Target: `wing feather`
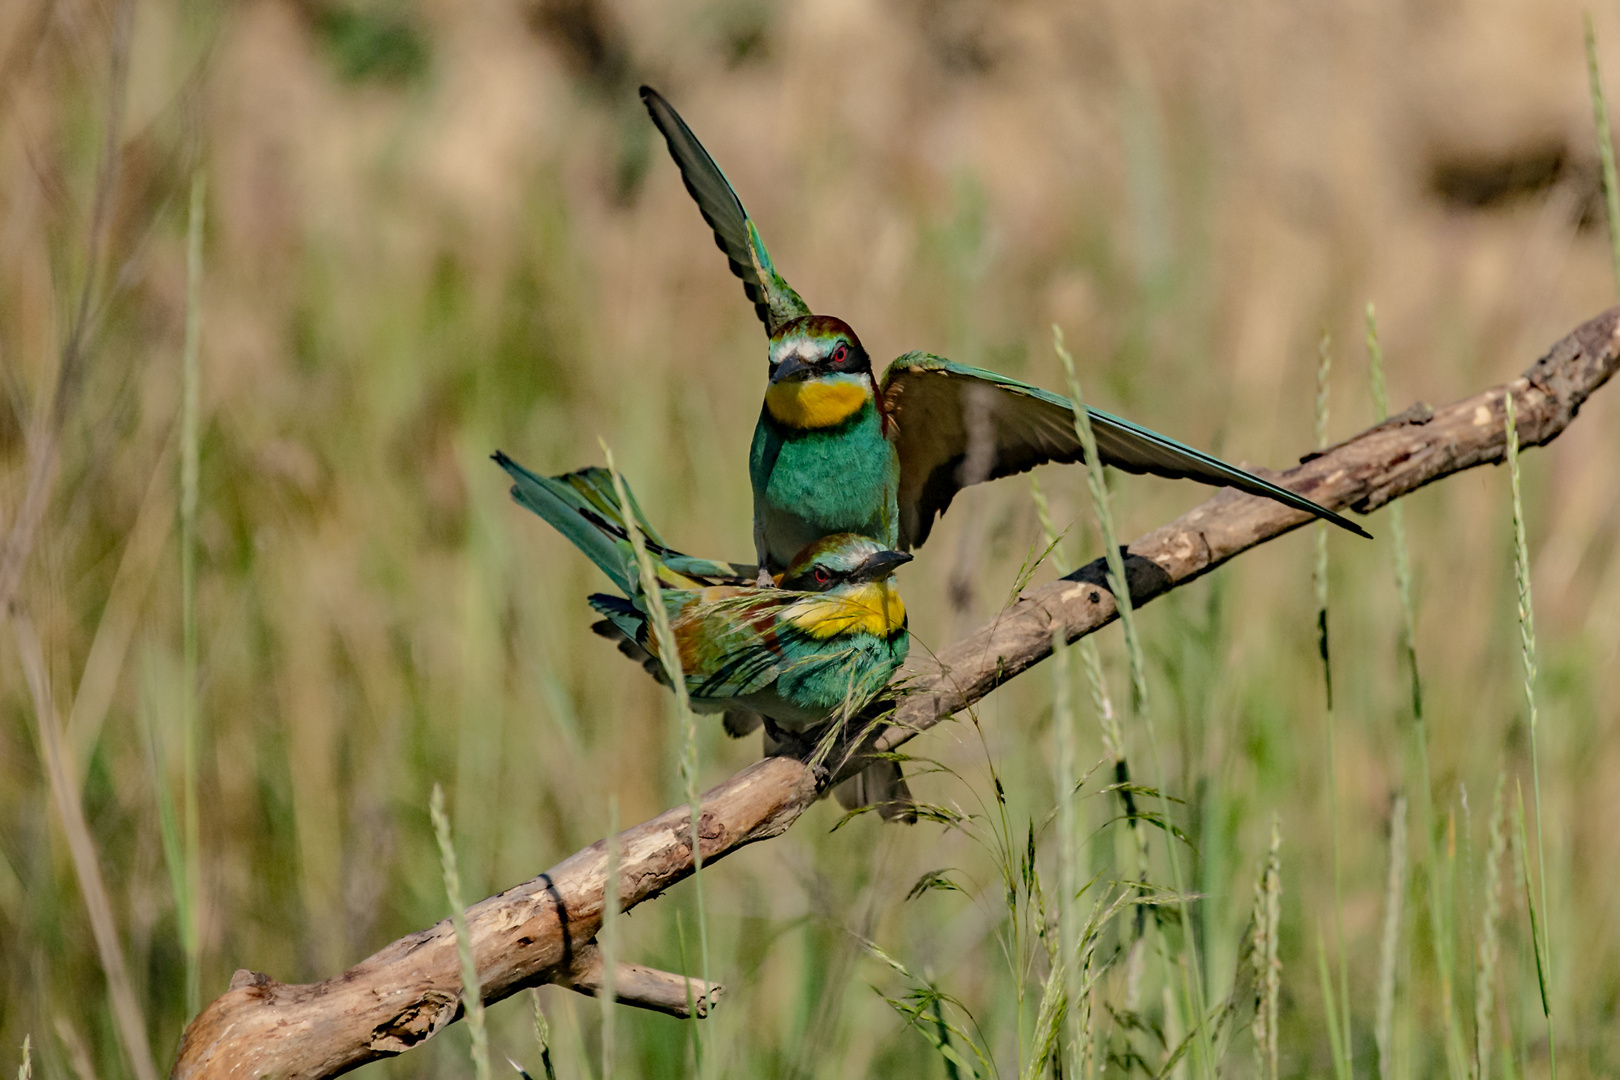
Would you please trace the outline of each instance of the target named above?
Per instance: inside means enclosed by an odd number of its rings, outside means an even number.
[[[797,293],[777,274],[761,239],[729,181],[714,160],[674,108],[653,89],[644,85],[639,92],[650,116],[663,135],[670,152],[680,170],[685,187],[696,202],[703,217],[713,231],[717,245],[726,255],[732,272],[743,281],[746,294],[769,334],[794,317],[811,314]]]
[[[944,513],[958,490],[970,484],[1018,473],[1047,462],[1080,462],[1083,458],[1070,400],[1001,375],[914,351],[895,360],[885,372],[882,385],[883,405],[892,423],[900,465],[899,507],[902,547],[915,547],[926,540],[936,516]],[[1293,492],[1162,435],[1101,410],[1087,409],[1102,462],[1125,471],[1228,487],[1273,500],[1331,522],[1364,537],[1368,535],[1360,526]]]

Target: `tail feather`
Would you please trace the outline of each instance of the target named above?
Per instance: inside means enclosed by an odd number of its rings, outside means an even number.
[[[629,538],[626,518],[613,484],[611,472],[595,466],[552,477],[542,477],[523,467],[499,451],[492,458],[515,480],[511,496],[521,505],[543,518],[584,552],[628,596],[640,595],[639,572]],[[663,588],[685,589],[717,584],[751,584],[755,580],[756,567],[694,557],[672,550],[647,521],[633,490],[625,481],[625,493]]]
[[[552,525],[585,554],[626,594],[633,594],[632,584],[636,577],[632,550],[624,537],[624,521],[608,475],[604,470],[593,468],[553,478],[542,477],[526,469],[500,451],[493,458],[515,481],[511,493],[514,500]],[[639,524],[646,527],[631,496]]]
[[[891,760],[879,760],[870,765],[861,772],[839,784],[834,790],[835,799],[847,810],[854,810],[866,806],[875,806],[883,820],[912,824],[917,820],[916,807],[899,762]]]
[[[587,598],[591,607],[605,618],[591,625],[593,632],[616,643],[621,653],[640,664],[656,676],[662,677],[663,667],[644,645],[647,632],[647,619],[645,613],[633,602],[624,598],[605,594],[593,594]]]

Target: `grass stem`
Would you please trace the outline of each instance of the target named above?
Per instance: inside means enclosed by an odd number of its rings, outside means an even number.
[[[1280,1017],[1281,963],[1278,953],[1281,906],[1280,857],[1280,821],[1274,814],[1269,848],[1254,885],[1253,937],[1251,944],[1251,961],[1253,965],[1256,990],[1256,1010],[1253,1024],[1258,1074],[1265,1080],[1279,1080],[1278,1026]]]
[[[1490,1057],[1493,1044],[1493,1005],[1496,976],[1500,955],[1499,922],[1502,899],[1502,861],[1506,852],[1507,834],[1505,818],[1505,771],[1498,771],[1489,825],[1484,888],[1484,908],[1481,914],[1477,948],[1475,1006],[1475,1076],[1483,1080],[1490,1076]]]
[[[197,517],[199,480],[200,294],[206,185],[204,173],[198,168],[191,181],[187,239],[187,299],[182,365],[181,472],[180,480],[181,572],[183,643],[182,728],[183,735],[184,887],[179,923],[185,962],[186,1016],[194,1016],[201,1008],[200,948],[201,926],[199,762],[198,639],[196,580]]]
[[[1415,645],[1415,610],[1409,554],[1404,525],[1404,507],[1398,502],[1389,507],[1395,580],[1401,608],[1400,648],[1407,670],[1413,726],[1413,743],[1417,761],[1415,784],[1419,798],[1419,823],[1424,843],[1424,890],[1440,993],[1440,1004],[1445,1030],[1448,1068],[1453,1080],[1461,1080],[1466,1074],[1460,1029],[1456,1016],[1454,993],[1454,931],[1449,907],[1443,902],[1441,857],[1437,841],[1427,723],[1424,708],[1424,696]],[[1365,311],[1370,380],[1377,421],[1383,422],[1389,414],[1382,353],[1374,305],[1369,301]]]
[[[645,605],[668,681],[674,693],[676,717],[680,732],[682,749],[680,769],[689,807],[693,865],[693,886],[698,926],[700,979],[709,983],[709,951],[700,836],[701,803],[698,782],[697,728],[680,659],[680,652],[663,599],[656,568],[648,551],[622,477],[617,469],[611,450],[604,441],[601,445],[620,505],[626,508],[624,523],[636,558]],[[701,1026],[695,1028],[698,1051],[698,1071],[701,1076],[708,1061],[703,1030]],[[702,1020],[699,1011],[692,1010],[693,1023]]]
[[[1538,952],[1538,969],[1544,971],[1542,1001],[1548,1029],[1550,1075],[1557,1080],[1556,1049],[1548,989],[1553,983],[1553,967],[1549,933],[1550,913],[1547,898],[1544,809],[1541,794],[1539,759],[1539,715],[1536,692],[1538,661],[1529,563],[1522,501],[1515,399],[1510,391],[1505,397],[1505,425],[1512,498],[1512,510],[1519,623],[1523,666],[1523,687],[1527,708],[1537,840],[1537,856],[1542,927],[1536,937]]]
[[[1395,1072],[1394,1021],[1400,934],[1406,886],[1406,798],[1397,794],[1392,805],[1390,821],[1389,857],[1386,881],[1384,918],[1380,944],[1374,1032],[1380,1080],[1393,1080]]]
[[[606,842],[606,868],[601,921],[597,942],[602,957],[602,981],[596,995],[601,1007],[601,1056],[603,1080],[612,1080],[615,1074],[617,1051],[616,1026],[616,977],[619,953],[619,891],[620,877],[619,818],[616,796],[610,795],[609,820]]]
[[[1199,1065],[1206,1076],[1214,1076],[1215,1066],[1208,1030],[1202,1019],[1207,1014],[1203,999],[1203,979],[1197,944],[1188,907],[1185,884],[1175,840],[1171,801],[1164,789],[1164,769],[1158,750],[1154,724],[1148,704],[1144,654],[1135,622],[1123,551],[1118,543],[1104,473],[1072,356],[1066,349],[1060,327],[1053,325],[1054,348],[1064,368],[1073,409],[1075,431],[1080,441],[1087,468],[1087,482],[1105,556],[1109,589],[1115,597],[1127,649],[1131,680],[1133,712],[1143,721],[1153,759],[1167,838],[1166,846],[1178,900],[1177,905],[1189,967],[1180,968],[1189,1015],[1198,1018]]]
[[[1076,798],[1078,778],[1075,711],[1073,705],[1070,648],[1061,631],[1053,634],[1053,715],[1056,767],[1055,787],[1057,802],[1059,896],[1057,906],[1059,959],[1066,975],[1062,985],[1066,1006],[1059,1052],[1064,1075],[1080,1076],[1083,1040],[1078,994],[1083,974],[1078,962],[1080,914],[1078,908],[1080,842]],[[1068,573],[1069,564],[1038,483],[1031,477],[1032,496],[1055,564],[1060,574]]]
[[[462,971],[464,1013],[471,1039],[471,1054],[476,1080],[489,1080],[489,1050],[484,1008],[474,952],[465,916],[465,903],[449,819],[444,807],[444,795],[440,785],[435,783],[430,796],[429,810],[438,848],[453,929]]]
[[[40,753],[85,905],[107,986],[108,995],[117,1031],[136,1080],[157,1080],[157,1072],[142,1012],[136,998],[114,918],[111,900],[103,877],[74,771],[68,767],[60,734],[60,721],[50,685],[46,660],[31,619],[25,613],[13,612],[9,619],[35,712]]]
[[[549,1023],[543,1010],[541,996],[539,987],[534,987],[530,990],[532,1001],[534,1036],[541,1055],[542,1066],[546,1080],[557,1080],[556,1070],[552,1058],[553,1039]]]
[[[1594,24],[1589,11],[1583,14],[1585,45],[1589,82],[1601,167],[1602,183],[1611,252],[1611,257],[1617,288],[1620,289],[1620,183],[1617,183],[1615,158],[1605,96],[1602,85]]]
[[[1347,952],[1344,938],[1342,868],[1337,790],[1338,772],[1336,760],[1334,707],[1328,609],[1328,525],[1319,519],[1314,526],[1313,583],[1317,608],[1318,650],[1322,666],[1325,703],[1326,768],[1334,899],[1334,924],[1338,970],[1338,1018],[1330,1017],[1330,1030],[1340,1033],[1334,1040],[1336,1080],[1351,1080],[1350,1048],[1352,1044]],[[1329,379],[1331,371],[1331,339],[1325,331],[1319,341],[1313,430],[1316,449],[1326,448],[1329,414]]]

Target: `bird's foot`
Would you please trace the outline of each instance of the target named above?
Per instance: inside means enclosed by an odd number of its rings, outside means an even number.
[[[774,587],[775,583],[773,578],[768,569],[762,565],[759,569],[755,585],[759,588],[769,588]]]

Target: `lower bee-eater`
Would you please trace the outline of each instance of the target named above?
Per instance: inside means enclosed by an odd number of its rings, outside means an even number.
[[[850,719],[887,685],[908,654],[906,610],[891,575],[912,557],[863,536],[839,534],[821,538],[801,552],[768,589],[754,584],[752,567],[693,558],[670,549],[646,522],[627,485],[631,513],[644,536],[678,653],[687,693],[696,712],[725,712],[727,732],[740,736],[757,724],[753,712],[792,732]],[[587,601],[604,619],[595,628],[664,682],[666,678],[623,511],[606,470],[593,468],[549,478],[532,473],[500,452],[493,458],[514,479],[513,499],[557,528],[606,574],[623,595],[592,594]],[[837,792],[845,805],[877,804],[886,817],[903,816],[910,799],[896,763],[876,762]]]

